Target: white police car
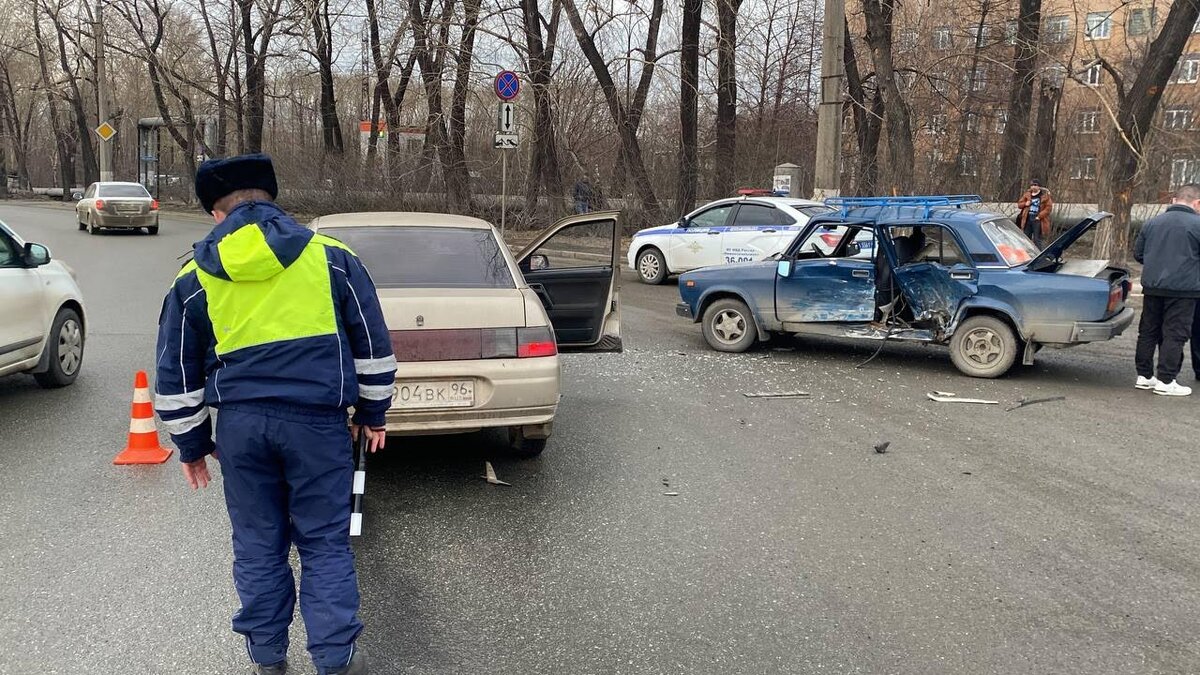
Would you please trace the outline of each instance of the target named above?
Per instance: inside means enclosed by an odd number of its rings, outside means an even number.
[[[731,263],[755,261],[783,250],[813,217],[834,210],[820,202],[782,197],[743,197],[716,200],[681,218],[678,223],[638,231],[634,236],[627,255],[629,266],[635,270],[643,284],[661,284],[670,275],[701,267]]]

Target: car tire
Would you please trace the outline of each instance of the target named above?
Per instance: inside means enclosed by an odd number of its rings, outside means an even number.
[[[151,226],[146,228],[149,235],[157,235],[159,232],[159,225],[154,225],[156,226]]]
[[[525,435],[522,427],[513,427],[509,429],[509,439],[510,453],[517,458],[526,459],[530,459],[539,456],[545,449],[548,439],[546,438],[530,438]]]
[[[87,224],[83,220],[79,219],[78,214],[77,215],[77,225],[79,231],[87,231]]]
[[[82,323],[78,314],[73,309],[63,308],[57,313],[48,337],[46,349],[49,350],[47,371],[33,375],[42,388],[58,388],[67,386],[73,383],[80,372],[84,351],[85,337]]]
[[[723,352],[739,353],[747,351],[756,343],[758,338],[757,329],[753,316],[747,305],[738,299],[724,298],[713,303],[703,312],[702,329],[705,340],[712,349]]]
[[[992,316],[978,315],[966,319],[956,330],[950,341],[950,350],[952,362],[963,373],[971,377],[986,378],[997,378],[1008,372],[1014,363],[1020,350],[1020,346],[1012,328],[1005,321]]]
[[[649,247],[639,252],[636,262],[636,269],[640,282],[650,285],[659,285],[665,282],[669,273],[664,256],[657,248]]]

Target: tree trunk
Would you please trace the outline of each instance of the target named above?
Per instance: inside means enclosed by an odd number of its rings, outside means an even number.
[[[425,130],[426,134],[423,152],[423,164],[430,167],[436,157],[443,168],[442,174],[447,188],[450,188],[448,175],[449,159],[447,152],[448,138],[442,95],[442,63],[430,45],[429,28],[426,13],[422,8],[419,0],[410,0],[410,14],[414,39],[413,52],[420,70],[426,96],[427,113]],[[445,0],[444,8],[452,4],[454,0]],[[448,194],[452,199],[456,199],[458,195]]]
[[[844,62],[848,91],[850,95],[858,153],[857,179],[853,191],[858,195],[871,195],[876,192],[878,179],[878,154],[883,118],[883,104],[882,97],[877,86],[872,94],[869,109],[867,102],[868,94],[859,70],[848,21],[844,25]]]
[[[742,0],[717,0],[718,25],[717,48],[717,90],[714,169],[714,194],[721,197],[731,196],[736,188],[737,172],[736,152],[737,140],[737,83],[736,78],[737,16]]]
[[[524,32],[528,56],[527,70],[534,101],[534,119],[531,150],[525,189],[525,211],[530,214],[536,210],[539,190],[543,190],[556,211],[561,208],[564,191],[558,156],[557,137],[551,95],[553,57],[561,8],[561,2],[554,1],[546,34],[544,40],[541,26],[543,19],[537,0],[521,0]]]
[[[59,163],[59,184],[63,191],[62,200],[66,201],[69,197],[75,175],[74,155],[71,143],[71,137],[59,115],[59,111],[51,84],[45,44],[41,29],[41,22],[35,6],[33,21],[40,79],[40,83],[45,93],[52,131],[56,140],[56,146]]]
[[[1008,118],[1004,135],[1000,169],[995,187],[996,198],[1000,200],[1015,200],[1021,193],[1026,178],[1027,144],[1033,98],[1033,88],[1038,55],[1041,0],[1020,0],[1014,57],[1014,64],[1008,106]]]
[[[1103,64],[1114,77],[1118,95],[1117,128],[1113,130],[1100,177],[1100,206],[1114,215],[1098,226],[1092,254],[1097,258],[1124,260],[1128,254],[1133,189],[1138,181],[1141,165],[1142,153],[1164,90],[1180,58],[1200,14],[1200,0],[1177,0],[1171,6],[1160,32],[1150,45],[1128,91],[1110,64]]]
[[[871,49],[875,69],[877,86],[881,91],[887,130],[890,189],[891,194],[902,194],[911,192],[915,163],[910,111],[899,89],[895,76],[892,46],[893,20],[894,10],[898,0],[863,0],[864,14],[867,29],[866,40]]]
[[[446,178],[452,203],[461,208],[468,208],[471,203],[470,178],[465,158],[466,112],[466,101],[471,82],[471,67],[481,0],[463,0],[464,15],[459,46],[456,56],[456,71],[449,118],[449,140],[447,149]]]
[[[964,159],[967,155],[970,121],[973,116],[977,125],[982,122],[977,116],[975,89],[984,46],[983,37],[991,7],[991,0],[984,0],[981,6],[979,18],[975,25],[975,43],[972,47],[971,60],[968,67],[964,100],[961,106],[954,157],[958,160],[947,164],[945,177],[941,183],[955,193],[966,193],[974,191],[965,185],[973,186],[977,179],[971,176],[964,176]],[[978,156],[974,156],[974,171],[978,171]]]
[[[702,20],[703,0],[683,0],[683,16],[681,44],[680,97],[680,124],[681,134],[678,161],[678,174],[676,196],[676,210],[682,217],[694,208],[697,196],[698,91],[699,77],[699,39]]]
[[[1062,93],[1062,86],[1043,77],[1041,81],[1034,143],[1033,147],[1037,148],[1037,153],[1030,158],[1029,168],[1030,178],[1040,178],[1045,185],[1054,174],[1056,145],[1058,123],[1057,115]]]
[[[261,26],[256,31],[253,20],[253,11],[257,0],[237,0],[241,14],[241,26],[245,64],[245,92],[243,100],[246,152],[255,153],[262,151],[265,116],[266,76],[266,61],[274,28],[278,18],[278,11],[281,0],[271,0]]]
[[[319,109],[321,116],[323,147],[325,153],[342,154],[344,150],[344,143],[338,116],[334,86],[333,64],[334,58],[332,23],[329,12],[328,0],[317,0],[309,10],[313,33],[320,85]]]
[[[597,47],[592,35],[587,31],[574,0],[563,0],[565,10],[578,43],[589,63],[600,85],[621,142],[621,155],[632,176],[635,192],[651,220],[659,220],[660,207],[644,163],[636,128],[619,96],[607,64]]]
[[[99,180],[99,172],[96,154],[92,146],[91,128],[76,75],[68,60],[65,35],[67,28],[59,23],[57,15],[51,15],[57,34],[59,65],[65,77],[68,88],[68,102],[74,117],[84,183],[88,185]]]

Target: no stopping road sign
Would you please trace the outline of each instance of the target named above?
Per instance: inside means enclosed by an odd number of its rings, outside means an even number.
[[[520,81],[518,76],[514,71],[504,70],[497,75],[494,82],[494,87],[496,95],[503,101],[508,101],[513,99],[518,95],[520,88]]]

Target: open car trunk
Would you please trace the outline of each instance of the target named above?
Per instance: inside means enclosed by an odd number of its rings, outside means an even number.
[[[1048,246],[1035,258],[1026,265],[1030,271],[1079,276],[1102,279],[1108,283],[1110,288],[1110,297],[1120,295],[1120,302],[1111,303],[1118,310],[1123,307],[1131,290],[1128,270],[1111,264],[1109,260],[1081,259],[1067,259],[1065,255],[1068,249],[1103,220],[1113,216],[1106,212],[1097,212],[1076,224]]]

